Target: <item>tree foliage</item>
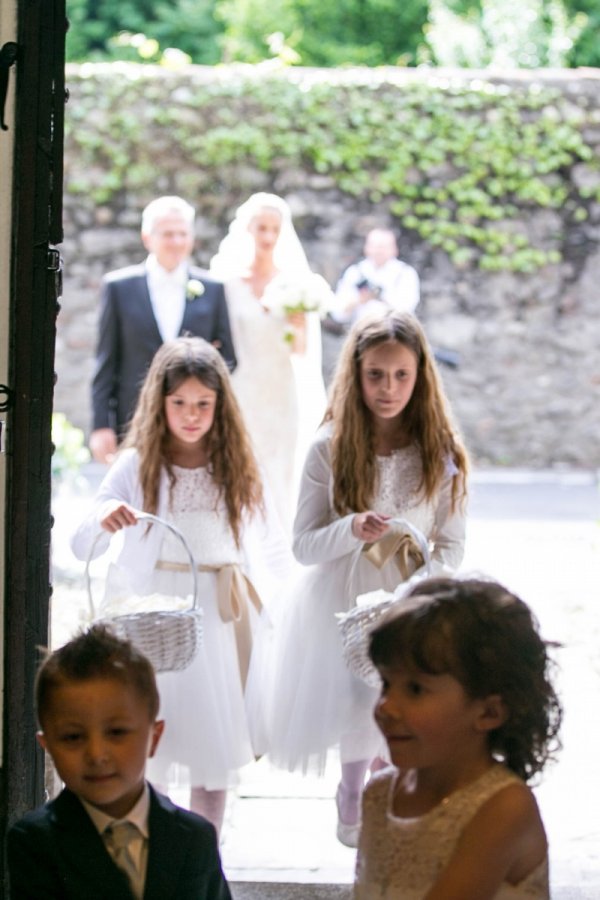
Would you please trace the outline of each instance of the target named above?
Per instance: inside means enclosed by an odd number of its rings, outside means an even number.
[[[600,66],[600,0],[401,0],[268,0],[73,0],[69,0],[70,29],[67,38],[67,57],[70,61],[126,59],[131,61],[168,62],[171,47],[185,56],[179,58],[203,65],[235,61],[255,63],[276,57],[287,63],[324,67],[351,65],[415,65],[419,63],[472,66],[503,65],[527,68],[543,66]]]
[[[67,36],[67,60],[72,61],[99,61],[123,59],[133,61],[158,62],[167,48],[175,48],[188,56],[190,61],[200,64],[214,64],[219,62],[221,53],[218,41],[222,28],[214,15],[218,0],[69,0],[68,11],[70,26]]]
[[[482,68],[493,66],[499,68],[562,68],[570,65],[573,49],[588,23],[584,15],[569,11],[562,0],[430,0],[430,20],[427,33],[432,62],[442,65]]]
[[[564,0],[565,6],[572,18],[580,18],[582,25],[581,33],[575,41],[569,53],[569,66],[583,66],[600,67],[600,4],[599,0]]]
[[[268,55],[270,35],[280,33],[303,65],[328,67],[349,64],[374,66],[388,64],[415,64],[419,45],[423,42],[423,30],[428,14],[428,0],[404,0],[403,4],[394,0],[338,0],[334,3],[324,3],[320,0],[274,0],[268,5],[261,0],[222,0],[218,13],[225,26],[225,48],[228,59],[256,62]]]

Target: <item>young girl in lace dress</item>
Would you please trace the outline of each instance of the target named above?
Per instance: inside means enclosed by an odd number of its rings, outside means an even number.
[[[520,599],[494,581],[433,578],[418,583],[388,613],[370,637],[369,654],[381,677],[382,687],[374,715],[387,743],[394,767],[377,772],[365,788],[354,897],[359,900],[544,900],[549,897],[546,837],[535,799],[525,782],[540,771],[549,757],[560,723],[560,708],[549,677],[549,658],[530,610]]]
[[[138,511],[153,513],[175,525],[187,539],[198,567],[198,585],[203,615],[204,643],[191,665],[185,670],[158,675],[162,716],[166,722],[163,745],[149,766],[149,778],[165,788],[179,778],[191,786],[191,808],[221,827],[227,788],[237,770],[265,748],[257,746],[259,698],[254,695],[259,660],[257,650],[263,619],[259,597],[267,599],[279,575],[286,577],[291,556],[271,511],[223,360],[212,346],[200,338],[179,338],[160,347],[149,369],[123,450],[99,487],[92,512],[77,530],[72,542],[75,553],[84,560],[94,539],[101,533],[106,539],[97,543],[94,556],[106,551],[111,533],[126,529],[117,568],[141,594],[188,595],[193,584],[188,558],[181,543],[158,524],[136,526]],[[240,590],[234,599],[229,585]]]
[[[341,779],[336,796],[338,811],[338,839],[350,846],[356,846],[360,813],[360,800],[366,772],[383,743],[371,716],[377,693],[352,675],[345,666],[335,614],[351,609],[358,595],[379,589],[392,590],[423,562],[413,544],[399,538],[391,518],[400,516],[426,536],[431,545],[432,566],[456,569],[463,556],[467,455],[452,424],[431,351],[421,327],[413,315],[391,312],[358,321],[348,336],[338,362],[324,424],[311,447],[304,468],[294,529],[293,549],[298,561],[313,568],[305,570],[282,624],[271,717],[272,761],[285,768],[323,771],[329,748],[340,747]]]

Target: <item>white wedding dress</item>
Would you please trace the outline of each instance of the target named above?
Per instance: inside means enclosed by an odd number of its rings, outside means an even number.
[[[290,342],[286,340],[287,323],[285,317],[265,308],[244,279],[236,277],[225,284],[232,333],[238,364],[232,376],[232,383],[258,458],[262,466],[283,525],[289,532],[296,501],[298,474],[311,439],[323,415],[325,407],[325,393],[321,370],[321,347],[320,324],[317,313],[307,315],[307,352],[302,355],[292,354]]]
[[[190,469],[172,465],[175,481],[172,487],[166,469],[161,470],[157,516],[181,530],[198,565],[204,567],[197,573],[199,604],[203,611],[203,640],[197,655],[185,670],[159,673],[160,715],[167,724],[155,756],[148,763],[148,779],[166,787],[169,783],[217,790],[226,788],[235,781],[237,770],[265,751],[263,695],[274,608],[293,569],[293,560],[269,496],[265,496],[265,511],[251,516],[245,513],[238,546],[230,526],[226,506],[207,466]],[[143,521],[112,536],[100,526],[107,504],[122,501],[139,510],[144,506],[137,451],[131,448],[122,451],[103,479],[92,508],[71,537],[72,550],[79,559],[86,560],[92,546],[94,559],[108,551],[113,560],[99,617],[141,611],[149,600],[148,609],[180,609],[190,603],[193,585],[188,556],[182,542],[163,527],[154,524],[149,530]],[[253,641],[245,688],[240,675],[238,645],[234,620],[224,620],[220,612],[217,568],[234,565],[251,580],[263,603],[261,614],[249,603],[248,610]],[[184,564],[184,571],[177,571],[178,564]]]

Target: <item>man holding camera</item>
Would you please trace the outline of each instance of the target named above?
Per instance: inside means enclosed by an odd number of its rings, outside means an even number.
[[[414,312],[420,298],[419,277],[415,269],[397,258],[398,249],[394,233],[390,229],[376,228],[368,233],[364,247],[365,258],[347,268],[337,285],[336,292],[336,303],[333,315],[338,322],[352,323],[368,313],[390,308],[405,312]]]

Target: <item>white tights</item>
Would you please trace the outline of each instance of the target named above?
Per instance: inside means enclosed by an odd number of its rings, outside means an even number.
[[[227,797],[227,790],[208,790],[199,786],[193,786],[190,792],[190,810],[195,813],[201,815],[213,824],[219,837],[222,828]],[[156,789],[161,793],[166,794],[169,792],[162,786],[156,785]]]
[[[356,824],[360,821],[361,813],[361,800],[366,774],[370,764],[370,760],[363,760],[341,764],[341,779],[337,792],[337,803],[340,820],[343,824],[350,825]]]
[[[208,790],[199,786],[195,786],[191,788],[190,803],[190,810],[209,820],[214,826],[219,837],[222,828],[227,797],[227,791],[223,789],[219,790]]]

